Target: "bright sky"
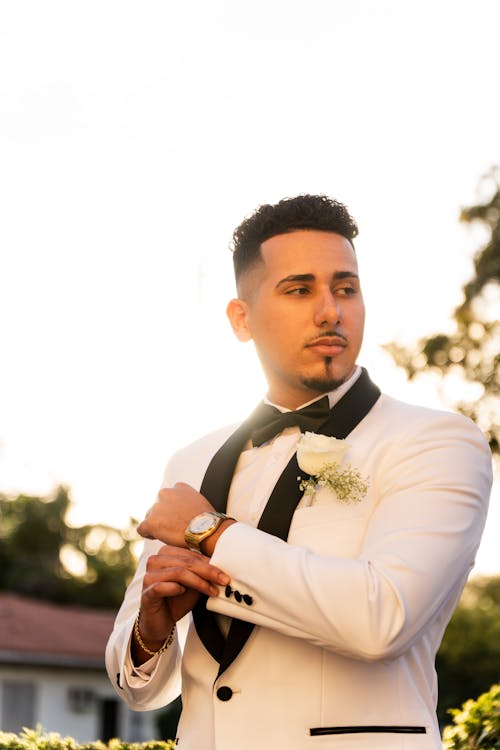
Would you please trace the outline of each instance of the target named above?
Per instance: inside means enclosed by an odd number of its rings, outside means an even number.
[[[140,518],[154,499],[168,454],[206,431],[244,417],[263,394],[264,383],[251,348],[234,341],[223,312],[234,293],[228,244],[234,227],[259,204],[302,192],[325,192],[347,203],[361,227],[357,246],[369,321],[361,361],[384,390],[413,402],[440,406],[436,385],[412,386],[379,347],[398,336],[409,340],[446,328],[483,235],[458,223],[459,207],[475,202],[478,178],[500,159],[500,109],[498,94],[499,0],[252,0],[0,0],[0,389],[0,491],[49,492],[58,482],[70,485],[75,500],[74,523],[106,522],[120,527],[130,514]],[[498,490],[478,560],[478,571],[499,572],[496,535],[500,520]]]

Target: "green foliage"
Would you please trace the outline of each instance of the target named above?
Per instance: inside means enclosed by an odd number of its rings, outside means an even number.
[[[394,343],[385,346],[397,364],[405,369],[410,380],[429,368],[444,377],[453,374],[459,374],[465,382],[474,383],[482,387],[482,394],[473,401],[456,403],[457,408],[475,421],[488,437],[493,453],[500,453],[500,422],[498,418],[500,406],[500,323],[498,314],[500,274],[500,168],[493,168],[489,174],[485,175],[479,186],[489,193],[482,203],[461,210],[460,220],[466,223],[480,223],[490,237],[474,257],[474,276],[463,286],[463,300],[453,313],[455,331],[451,334],[438,333],[422,339],[414,346],[407,348]]]
[[[71,737],[63,737],[56,733],[44,733],[39,726],[37,729],[24,729],[20,735],[0,731],[0,750],[174,750],[175,746],[174,741],[152,741],[141,743],[127,743],[115,738],[106,743],[96,741],[91,743],[79,744]]]
[[[464,703],[461,709],[455,709],[451,712],[453,716],[453,724],[445,728],[443,735],[443,750],[500,750],[500,684],[494,684],[489,691],[483,694],[476,700],[469,700]]]
[[[127,584],[135,571],[136,561],[133,552],[133,543],[136,538],[131,521],[127,529],[120,531],[106,525],[72,527],[65,520],[72,501],[66,487],[58,487],[52,497],[46,498],[23,495],[13,498],[0,494],[0,589],[59,603],[111,608],[119,608]],[[75,573],[68,561],[78,564],[79,570]]]
[[[488,689],[490,685],[498,681],[500,674],[500,577],[474,578],[467,584],[459,604],[446,631],[436,660],[436,664],[439,680],[439,697],[438,714],[441,726],[448,721],[448,713],[451,708],[460,705],[472,695],[478,695]]]

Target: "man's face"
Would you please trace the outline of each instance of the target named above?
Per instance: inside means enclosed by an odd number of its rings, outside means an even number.
[[[262,262],[247,272],[241,283],[241,298],[228,304],[228,314],[236,334],[240,340],[253,340],[268,382],[270,400],[290,408],[294,408],[340,385],[352,374],[361,345],[364,325],[364,304],[360,288],[356,257],[349,241],[336,233],[311,230],[298,230],[288,234],[276,235],[261,245]]]

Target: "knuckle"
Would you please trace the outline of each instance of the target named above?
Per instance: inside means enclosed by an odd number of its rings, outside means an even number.
[[[153,555],[148,558],[146,565],[146,571],[150,572],[155,570],[160,566],[160,562],[157,555]]]
[[[152,586],[155,583],[156,579],[152,576],[146,574],[143,579],[143,590],[148,588]]]
[[[169,569],[170,573],[176,578],[180,577],[185,569],[181,566],[177,565],[175,566],[171,566]]]

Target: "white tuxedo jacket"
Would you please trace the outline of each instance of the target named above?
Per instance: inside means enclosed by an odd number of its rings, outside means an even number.
[[[473,423],[461,416],[408,405],[383,395],[350,435],[348,462],[369,478],[369,490],[361,503],[344,505],[332,498],[332,503],[296,509],[287,542],[241,523],[233,524],[220,538],[211,561],[231,576],[231,584],[208,601],[209,610],[256,624],[242,652],[217,680],[218,663],[208,654],[191,621],[182,655],[179,638],[158,660],[150,679],[139,687],[131,687],[129,643],[139,604],[146,559],[161,546],[159,542],[146,542],[136,575],[129,587],[108,644],[106,658],[109,675],[118,693],[133,710],[160,708],[178,695],[182,676],[183,712],[178,730],[178,750],[310,750],[314,748],[342,750],[439,750],[441,743],[436,719],[437,683],[433,660],[472,565],[485,521],[491,481],[491,458],[487,442]],[[175,455],[166,469],[165,486],[181,480],[199,488],[210,458],[230,434],[228,430],[212,434]]]

